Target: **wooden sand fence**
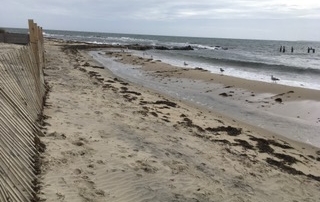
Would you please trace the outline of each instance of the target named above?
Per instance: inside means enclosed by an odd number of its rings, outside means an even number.
[[[0,55],[0,202],[6,202],[37,201],[36,197],[37,181],[37,175],[39,172],[39,148],[40,142],[38,137],[41,133],[37,122],[41,115],[44,102],[45,88],[43,73],[44,63],[44,51],[42,29],[35,24],[33,20],[29,20],[29,31],[30,43],[18,50]]]

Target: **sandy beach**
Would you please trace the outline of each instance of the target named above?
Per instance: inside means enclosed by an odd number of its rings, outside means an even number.
[[[265,201],[319,201],[320,173],[320,149],[277,136],[272,133],[249,124],[236,121],[229,117],[195,106],[188,102],[181,101],[117,77],[98,63],[84,50],[66,48],[66,43],[54,40],[45,40],[46,58],[45,79],[50,88],[44,111],[45,120],[43,130],[45,137],[40,137],[47,149],[42,155],[42,171],[40,179],[41,188],[39,194],[40,200],[53,201]],[[193,79],[197,76],[206,81],[219,82],[225,86],[232,86],[234,92],[236,88],[247,88],[248,92],[256,94],[267,93],[277,94],[288,93],[271,98],[265,105],[273,106],[274,99],[281,98],[283,102],[302,99],[320,101],[313,91],[294,88],[292,92],[286,87],[270,83],[266,86],[258,82],[245,83],[226,76],[216,75],[206,78],[200,69],[195,70],[177,69],[156,61],[148,60],[118,52],[118,60],[132,64],[143,61],[142,69],[155,73],[160,77],[180,77]],[[226,94],[230,94],[230,88],[224,88]],[[234,99],[238,96],[227,96],[226,99]]]
[[[0,54],[5,54],[11,51],[17,50],[18,48],[22,47],[21,45],[11,44],[4,43],[0,43]]]

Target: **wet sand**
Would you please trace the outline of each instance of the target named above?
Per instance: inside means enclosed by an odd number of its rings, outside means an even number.
[[[270,133],[224,117],[158,92],[141,86],[118,77],[95,61],[87,52],[68,48],[62,50],[65,44],[61,42],[47,40],[45,45],[47,62],[45,73],[50,90],[44,112],[46,119],[43,125],[45,136],[40,139],[46,144],[46,150],[42,155],[42,168],[40,198],[49,201],[281,201],[317,201],[320,184],[320,151],[315,147],[280,138]],[[162,63],[146,61],[146,63],[156,64],[162,67]]]
[[[320,136],[317,134],[320,129],[320,93],[316,90],[280,85],[271,81],[268,83],[242,79],[223,75],[224,74],[211,74],[200,68],[187,68],[175,67],[150,58],[150,56],[142,57],[134,55],[135,52],[123,53],[118,50],[112,51],[108,50],[107,52],[91,52],[90,54],[101,63],[109,67],[115,74],[147,87],[163,92],[176,98],[187,101],[191,104],[197,104],[198,107],[202,107],[206,110],[212,111],[232,120],[236,120],[240,122],[271,131],[276,134],[287,138],[320,147]],[[105,57],[111,58],[108,62]],[[111,62],[114,60],[121,63]],[[130,66],[123,66],[122,63]]]

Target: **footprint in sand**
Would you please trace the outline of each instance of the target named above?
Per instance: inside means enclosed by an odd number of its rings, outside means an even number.
[[[187,166],[181,162],[173,160],[171,161],[164,161],[163,163],[164,165],[169,167],[171,170],[172,174],[178,174],[182,172],[183,172],[188,169],[188,166]]]
[[[133,154],[130,154],[126,157],[132,158],[137,156],[137,154],[131,153]]]
[[[85,144],[81,141],[74,141],[76,142],[71,143],[77,146],[83,146]]]
[[[137,160],[135,164],[133,169],[136,171],[141,170],[142,170],[147,173],[153,174],[157,172],[159,169],[156,167],[152,166],[146,161]]]
[[[65,197],[65,195],[59,192],[56,193],[56,194],[58,198],[58,200],[63,201],[64,201]]]
[[[97,164],[104,165],[105,165],[105,162],[102,160],[97,160]]]
[[[82,170],[78,168],[76,169],[72,172],[76,175],[78,175],[82,173]]]
[[[95,111],[94,113],[98,115],[102,115],[103,113],[99,111]]]

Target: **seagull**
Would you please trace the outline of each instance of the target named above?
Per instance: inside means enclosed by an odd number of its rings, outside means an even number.
[[[185,61],[184,64],[186,67],[188,65]]]
[[[271,80],[275,82],[280,80],[281,79],[274,77],[272,74],[271,76]]]
[[[224,69],[220,68],[220,72],[223,73],[224,71]]]

